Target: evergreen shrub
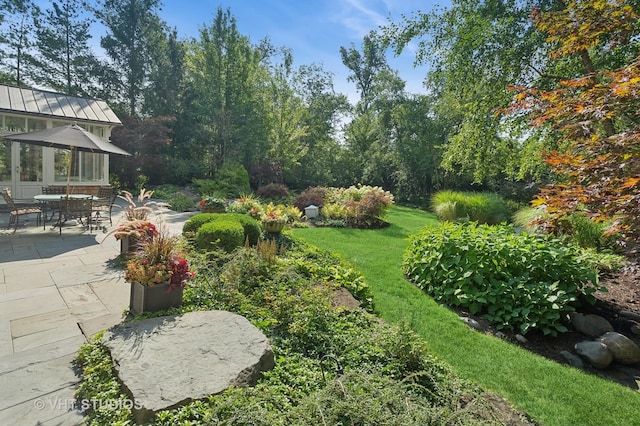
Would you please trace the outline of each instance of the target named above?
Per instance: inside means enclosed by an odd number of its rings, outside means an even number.
[[[525,334],[531,329],[541,330],[545,334],[555,335],[568,330],[562,323],[566,313],[574,311],[580,295],[590,301],[594,301],[593,293],[599,289],[597,272],[593,267],[579,260],[580,253],[576,248],[565,246],[557,239],[542,234],[515,233],[511,227],[504,225],[489,226],[470,223],[459,224],[447,222],[440,226],[426,229],[412,237],[403,260],[403,271],[414,283],[437,300],[448,305],[466,307],[473,314],[482,313],[483,317],[496,324],[499,329],[506,328]]]
[[[230,252],[243,245],[244,241],[244,230],[239,221],[222,219],[207,223],[201,226],[196,233],[195,243],[198,248],[204,250],[221,249],[227,252]]]

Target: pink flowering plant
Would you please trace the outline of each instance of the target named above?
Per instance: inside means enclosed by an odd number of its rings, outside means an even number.
[[[142,240],[138,250],[128,261],[125,273],[125,280],[132,282],[137,282],[143,285],[150,286],[163,283],[169,283],[168,293],[179,287],[184,288],[190,279],[194,278],[194,273],[190,269],[185,252],[180,247],[178,236],[170,236],[163,232],[159,232],[152,236],[146,237]]]

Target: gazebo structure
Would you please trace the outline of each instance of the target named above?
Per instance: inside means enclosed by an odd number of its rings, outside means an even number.
[[[16,198],[29,198],[41,193],[43,186],[58,185],[65,185],[70,177],[70,185],[86,187],[109,185],[109,159],[108,154],[81,152],[72,157],[69,150],[12,142],[2,138],[13,134],[34,131],[62,126],[74,123],[107,142],[114,127],[122,123],[105,101],[73,96],[47,91],[0,84],[0,188],[9,187]],[[72,158],[71,173],[69,177],[69,162]]]

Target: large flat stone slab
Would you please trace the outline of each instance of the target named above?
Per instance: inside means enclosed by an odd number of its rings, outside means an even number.
[[[138,423],[146,421],[158,411],[177,407],[213,394],[217,394],[232,386],[254,385],[262,372],[274,367],[274,355],[265,335],[245,318],[233,313],[222,311],[203,311],[187,313],[179,316],[168,316],[124,323],[111,328],[103,337],[103,342],[110,350],[119,378],[134,400],[134,414]]]

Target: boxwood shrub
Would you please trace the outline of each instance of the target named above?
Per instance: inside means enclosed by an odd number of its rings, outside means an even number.
[[[261,228],[259,223],[254,219],[249,216],[243,214],[229,213],[203,213],[192,216],[183,226],[183,233],[188,236],[190,235],[196,234],[203,225],[208,223],[221,220],[226,221],[234,221],[239,223],[243,229],[243,241],[248,238],[250,246],[256,245],[261,235]]]
[[[579,261],[577,249],[561,245],[559,240],[542,235],[524,233],[517,234],[511,227],[504,225],[493,226],[470,223],[459,224],[447,222],[440,226],[426,229],[412,237],[403,259],[403,271],[413,282],[437,300],[451,306],[461,306],[469,309],[472,314],[480,313],[501,328],[516,330],[524,334],[533,329],[539,329],[545,334],[556,335],[567,330],[561,320],[566,313],[574,310],[579,296],[583,295],[588,300],[594,301],[592,293],[597,290],[598,277],[595,269]]]
[[[203,224],[196,233],[195,243],[199,249],[208,250],[219,248],[227,252],[231,252],[238,247],[242,246],[244,242],[244,230],[239,221],[229,220],[222,219]]]

